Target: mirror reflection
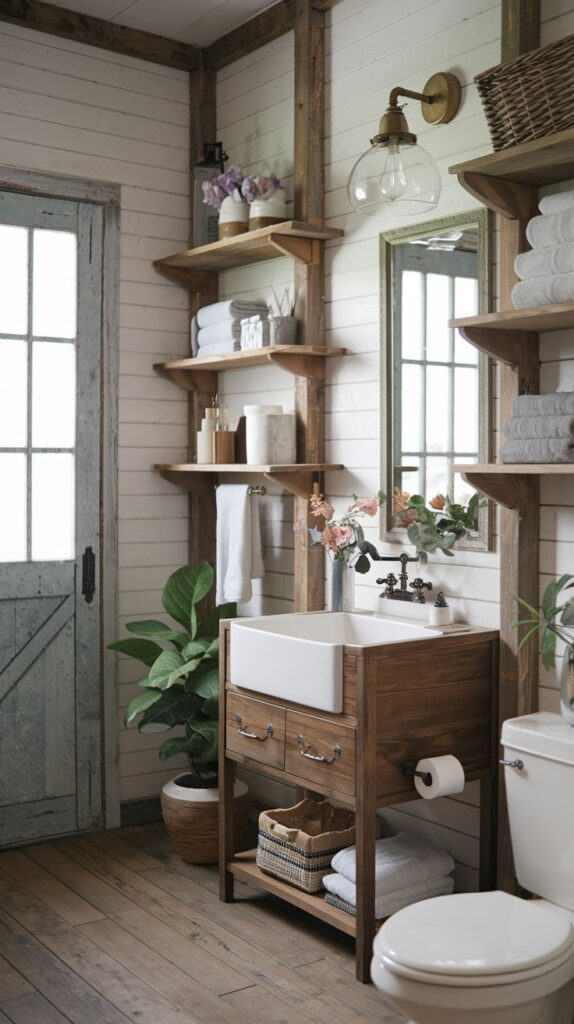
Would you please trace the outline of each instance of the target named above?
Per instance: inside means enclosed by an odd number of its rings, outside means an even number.
[[[449,320],[490,310],[490,223],[487,211],[472,212],[381,235],[383,315],[383,391],[382,398],[383,474],[388,494],[394,494],[394,501],[388,503],[386,531],[402,528],[400,510],[409,495],[422,494],[429,500],[436,495],[448,495],[451,500],[467,504],[474,491],[460,476],[451,473],[453,463],[489,462],[490,455],[490,370],[488,360],[449,326]],[[488,547],[488,511],[480,512],[477,533],[458,546]]]

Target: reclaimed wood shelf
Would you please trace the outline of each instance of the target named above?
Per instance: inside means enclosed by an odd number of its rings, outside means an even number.
[[[206,492],[213,486],[212,475],[222,473],[251,474],[260,474],[296,496],[307,500],[312,490],[313,475],[327,471],[340,470],[344,468],[342,464],[307,463],[302,464],[255,465],[245,464],[158,464],[154,467],[164,478],[185,490]]]
[[[532,348],[537,350],[539,332],[553,332],[574,327],[574,302],[523,309],[515,309],[475,316],[449,320],[449,326],[458,329],[463,338],[480,351],[497,360],[513,367],[518,365],[526,349]]]
[[[353,937],[356,935],[356,923],[354,917],[325,902],[323,893],[309,894],[279,879],[263,873],[256,863],[256,850],[252,849],[239,854],[227,866],[229,871],[236,877],[256,888],[277,896],[282,899]]]
[[[495,463],[497,464],[454,464],[451,472],[461,474],[467,482],[475,488],[505,507],[510,509],[517,508],[526,496],[530,480],[535,477],[540,478],[546,476],[565,476],[574,475],[574,463],[549,463],[541,464],[527,463],[509,464]]]
[[[291,220],[283,222],[181,252],[155,261],[154,266],[159,272],[170,278],[197,290],[216,290],[216,276],[219,272],[273,259],[290,256],[307,265],[317,261],[317,243],[343,236],[342,229],[330,228],[318,223],[309,223]]]
[[[452,166],[449,171],[457,176],[461,185],[472,195],[504,217],[514,219],[528,218],[531,214],[531,189],[563,181],[574,176],[574,128],[569,128],[561,132],[552,134]]]
[[[208,392],[217,390],[217,373],[224,370],[249,368],[264,365],[276,365],[294,375],[320,380],[325,379],[325,359],[340,356],[346,354],[346,349],[307,345],[278,345],[206,357],[197,357],[173,360],[168,362],[155,364],[154,369],[158,374],[171,380],[182,388]]]

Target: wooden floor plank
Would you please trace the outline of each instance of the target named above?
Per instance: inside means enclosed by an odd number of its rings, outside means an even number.
[[[107,1000],[135,1024],[199,1024],[191,1009],[188,1013],[173,1005],[144,982],[109,956],[76,929],[62,921],[55,913],[26,891],[16,886],[13,891],[3,892],[3,903],[6,911],[16,922],[39,938],[43,945],[95,990],[106,993]]]
[[[80,926],[79,930],[118,962],[126,967],[175,1005],[185,1010],[193,1006],[193,1014],[201,1024],[249,1024],[252,1018],[239,1015],[226,1005],[221,998],[210,993],[208,989],[194,981],[189,975],[115,922],[104,920]]]
[[[28,848],[29,856],[36,858],[59,879],[65,879],[67,884],[81,896],[89,897],[92,903],[110,919],[115,921],[161,953],[212,992],[218,995],[245,987],[251,983],[206,951],[195,941],[197,936],[192,925],[186,917],[181,920],[163,912],[161,920],[124,895],[131,890],[120,881],[118,885],[111,885],[97,876],[82,863],[78,863],[50,843]]]
[[[297,966],[311,963],[323,956],[323,952],[305,943],[305,933],[303,928],[299,929],[296,937],[285,933],[281,928],[272,927],[260,918],[241,912],[241,904],[228,905],[216,899],[193,879],[175,871],[170,867],[159,866],[156,858],[147,857],[154,864],[151,870],[147,867],[139,872],[142,876],[181,901],[230,931],[245,942],[268,953],[286,966]],[[131,845],[111,833],[98,833],[87,837],[87,841],[134,871],[141,855],[139,851],[135,850],[135,860],[131,859]]]
[[[312,970],[314,981],[327,991],[344,1007],[350,1007],[364,1016],[365,1021],[375,1021],[379,1024],[405,1024],[405,1018],[396,1011],[372,985],[365,985],[340,973],[337,964],[324,960],[310,967],[304,966],[297,969],[297,973],[306,974]]]
[[[108,1002],[107,998],[88,985],[11,918],[4,910],[0,908],[0,953],[38,990],[74,1024],[128,1024],[128,1018]]]
[[[33,992],[34,990],[27,980],[16,970],[12,966],[4,957],[0,956],[0,1004],[4,1001],[22,996]]]
[[[69,1018],[65,1017],[38,992],[31,993],[10,1001],[1,1005],[1,1009],[12,1024],[69,1024]]]
[[[47,906],[56,911],[59,916],[72,925],[76,925],[102,919],[103,915],[94,907],[48,873],[23,852],[14,849],[0,854],[0,867],[17,882],[36,896]]]

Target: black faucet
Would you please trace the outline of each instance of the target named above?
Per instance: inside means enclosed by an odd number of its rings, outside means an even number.
[[[396,600],[407,601],[415,603],[425,603],[424,589],[432,590],[432,582],[424,581],[421,577],[417,577],[409,583],[407,568],[408,562],[417,562],[419,558],[411,556],[404,552],[397,556],[385,556],[378,553],[372,544],[365,542],[363,552],[363,545],[359,545],[364,554],[368,554],[373,561],[382,561],[401,562],[401,571],[397,577],[391,572],[384,578],[376,579],[377,585],[385,585],[385,589],[379,596]]]

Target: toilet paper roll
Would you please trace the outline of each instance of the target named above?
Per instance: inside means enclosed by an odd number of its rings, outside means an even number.
[[[414,777],[415,787],[420,796],[426,799],[430,799],[462,792],[465,785],[465,776],[463,766],[457,758],[451,755],[445,755],[431,758],[421,759],[416,766],[416,770],[430,776],[430,784],[423,778],[419,776]]]

